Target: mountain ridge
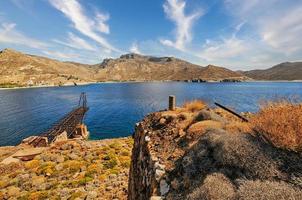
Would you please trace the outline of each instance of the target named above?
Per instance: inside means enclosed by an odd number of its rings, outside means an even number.
[[[232,79],[245,80],[248,78],[241,74],[225,68],[212,65],[204,67],[173,57],[158,57],[141,55],[132,53],[123,55],[115,59],[109,58],[98,64],[92,65],[78,63],[69,61],[64,62],[45,57],[27,54],[11,49],[5,49],[0,52],[0,84],[7,83],[14,83],[22,86],[33,85],[61,85],[78,83],[93,82],[116,81],[120,82],[127,81],[181,81],[197,79],[218,81],[226,79]]]
[[[240,72],[244,75],[247,76],[256,80],[275,80],[273,81],[282,80],[287,80],[291,81],[296,80],[302,80],[302,62],[284,62],[267,69],[259,69]]]

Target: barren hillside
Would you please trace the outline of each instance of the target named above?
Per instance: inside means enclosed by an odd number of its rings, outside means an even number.
[[[251,78],[258,80],[302,80],[302,62],[285,62],[287,63],[282,63],[272,67],[272,68],[267,69],[263,70],[255,70],[247,71],[243,72],[243,74]]]
[[[14,84],[18,86],[37,85],[59,85],[79,83],[103,81],[155,81],[178,80],[189,80],[196,79],[211,80],[236,79],[243,80],[247,78],[239,73],[224,68],[211,65],[203,67],[172,57],[158,57],[144,56],[136,54],[129,54],[123,55],[119,58],[115,59],[105,59],[102,63],[93,65],[88,65],[72,62],[63,62],[43,57],[30,55],[9,49],[4,49],[0,54],[0,84]]]

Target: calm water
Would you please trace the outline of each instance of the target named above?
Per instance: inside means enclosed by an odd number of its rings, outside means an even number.
[[[74,87],[42,88],[7,90],[0,90],[0,146],[5,145],[13,145],[17,144],[24,138],[34,134],[37,134],[48,129],[51,125],[70,111],[73,107],[77,105],[78,99],[81,92],[86,92],[90,109],[86,116],[85,121],[91,134],[90,139],[112,138],[130,135],[133,131],[134,124],[144,117],[143,116],[150,112],[166,108],[168,101],[168,95],[176,95],[177,99],[177,104],[180,105],[185,101],[196,99],[203,99],[212,105],[214,101],[216,101],[233,108],[238,111],[257,111],[259,101],[264,100],[286,97],[302,98],[302,83],[192,83],[169,82],[165,83],[112,83],[96,84]]]

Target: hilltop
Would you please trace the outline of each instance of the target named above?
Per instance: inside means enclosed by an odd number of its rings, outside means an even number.
[[[241,74],[227,69],[226,68],[210,65],[206,67],[202,67],[198,65],[193,64],[183,60],[172,57],[160,57],[144,56],[136,54],[127,54],[115,59],[106,59],[99,65],[100,69],[98,70],[97,79],[100,80],[133,81],[172,80],[191,80],[195,79],[212,80],[218,80],[232,78],[244,78]]]
[[[59,85],[90,82],[113,81],[158,81],[181,80],[189,80],[196,79],[211,80],[236,79],[243,80],[247,78],[244,75],[221,67],[210,65],[206,67],[202,67],[173,57],[158,57],[146,56],[135,54],[126,54],[116,59],[104,59],[102,63],[91,65],[83,64],[72,62],[64,62],[39,56],[25,54],[11,49],[4,49],[0,54],[0,84],[5,85],[17,86],[40,85]]]
[[[302,80],[302,62],[286,62],[274,66],[268,69],[260,70],[255,70],[247,71],[243,72],[244,75],[257,80]]]
[[[37,56],[25,54],[11,49],[5,49],[0,52],[0,77],[1,83],[14,83],[18,85],[56,85],[76,82],[79,83],[83,82],[94,81],[89,65],[85,65],[77,63],[62,62],[44,57]]]

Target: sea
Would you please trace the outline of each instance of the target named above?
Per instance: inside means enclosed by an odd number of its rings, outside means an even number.
[[[281,99],[290,99],[298,102],[302,96],[302,82],[256,82],[222,83],[212,82],[204,83],[170,82],[150,82],[138,83],[101,83],[77,86],[51,87],[40,88],[6,89],[0,90],[0,146],[14,145],[18,144],[25,138],[32,135],[38,135],[52,127],[53,124],[63,117],[78,105],[79,97],[82,92],[86,92],[89,109],[85,116],[84,122],[88,127],[91,140],[122,137],[132,135],[136,123],[143,119],[148,113],[166,109],[168,106],[168,95],[176,95],[177,106],[181,106],[185,102],[198,99],[203,100],[213,107],[215,101],[238,112],[257,112],[261,104],[266,101],[273,101]]]

